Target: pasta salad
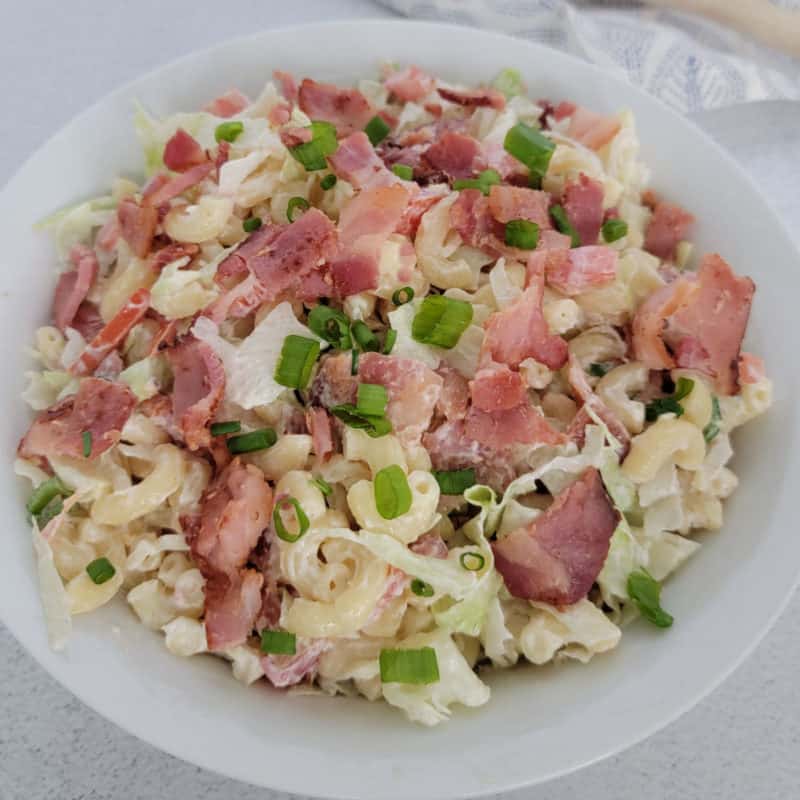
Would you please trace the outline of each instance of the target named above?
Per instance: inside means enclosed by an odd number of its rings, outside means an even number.
[[[730,434],[771,405],[771,384],[759,358],[741,350],[755,288],[719,255],[692,253],[693,214],[651,190],[631,113],[604,115],[570,102],[533,101],[518,71],[506,69],[487,87],[449,84],[414,67],[385,66],[380,78],[343,88],[278,71],[254,101],[232,89],[199,111],[157,118],[140,106],[134,115],[147,173],[142,183],[116,178],[108,194],[58,212],[41,224],[53,234],[61,269],[53,296],[51,324],[37,329],[25,400],[37,414],[18,446],[15,472],[32,483],[27,505],[50,644],[65,648],[74,618],[121,596],[177,657],[209,653],[228,659],[238,681],[383,700],[425,726],[445,721],[455,705],[479,706],[490,700],[485,669],[573,658],[584,662],[619,645],[623,626],[638,617],[662,630],[678,623],[661,603],[661,583],[700,547],[693,534],[723,526],[723,501],[736,489]]]

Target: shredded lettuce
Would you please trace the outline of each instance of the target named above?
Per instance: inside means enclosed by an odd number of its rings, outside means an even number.
[[[187,257],[183,257],[165,266],[151,289],[151,306],[167,319],[180,319],[192,316],[207,306],[218,297],[219,291],[213,281],[217,266],[214,262],[198,270],[183,269],[191,260]]]
[[[102,226],[110,219],[116,207],[116,203],[111,196],[102,196],[63,208],[37,222],[34,227],[37,230],[52,229],[58,257],[65,262],[73,246],[80,243],[88,243],[94,229]]]

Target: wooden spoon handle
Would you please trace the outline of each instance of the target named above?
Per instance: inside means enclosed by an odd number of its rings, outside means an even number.
[[[702,15],[733,28],[776,49],[782,50],[796,57],[800,57],[800,12],[780,8],[765,0],[644,0],[647,4]]]

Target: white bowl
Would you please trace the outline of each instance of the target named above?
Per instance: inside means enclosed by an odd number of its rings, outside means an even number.
[[[735,437],[740,488],[727,506],[723,531],[703,537],[704,547],[667,585],[664,598],[677,623],[666,633],[638,623],[626,629],[619,649],[588,664],[511,670],[491,676],[492,700],[475,712],[459,708],[450,722],[430,731],[410,724],[389,707],[360,700],[286,696],[260,685],[247,689],[233,680],[227,664],[210,657],[183,660],[167,653],[160,636],[142,627],[123,604],[78,619],[66,654],[49,651],[37,591],[22,487],[9,479],[2,482],[0,505],[8,526],[0,541],[0,616],[17,638],[56,679],[98,712],[145,741],[196,764],[245,781],[293,793],[352,798],[461,798],[529,785],[576,769],[631,745],[677,717],[715,687],[760,640],[785,603],[797,579],[800,550],[795,504],[798,479],[796,337],[797,251],[766,202],[732,159],[687,121],[613,75],[546,48],[472,29],[420,23],[379,21],[324,24],[260,33],[178,60],[114,92],[63,128],[22,167],[0,196],[0,236],[3,266],[0,275],[0,370],[7,397],[0,429],[8,462],[29,417],[19,397],[28,360],[25,349],[36,326],[46,322],[54,280],[52,248],[45,235],[32,232],[33,221],[64,205],[102,192],[117,173],[139,174],[142,160],[130,119],[135,97],[158,113],[193,109],[232,85],[255,95],[275,67],[342,83],[374,74],[381,59],[413,62],[447,79],[479,84],[507,65],[521,69],[534,97],[568,98],[607,113],[627,106],[635,112],[645,160],[652,167],[654,187],[690,208],[699,219],[695,241],[700,252],[715,250],[758,283],[747,348],[764,355],[777,387],[775,409]]]

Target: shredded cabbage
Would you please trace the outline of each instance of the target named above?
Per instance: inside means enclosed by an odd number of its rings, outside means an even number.
[[[183,269],[189,262],[189,257],[183,257],[165,266],[151,289],[151,306],[167,319],[180,319],[191,316],[204,308],[217,298],[219,291],[213,280],[216,270],[216,263],[211,263],[198,270]]]
[[[129,386],[140,402],[158,394],[168,381],[168,368],[164,357],[159,355],[153,355],[136,362],[128,367],[120,373],[119,380]]]
[[[70,608],[66,590],[54,562],[52,549],[34,521],[32,528],[32,539],[37,565],[40,595],[48,634],[49,646],[55,651],[61,651],[66,647],[72,628]]]

